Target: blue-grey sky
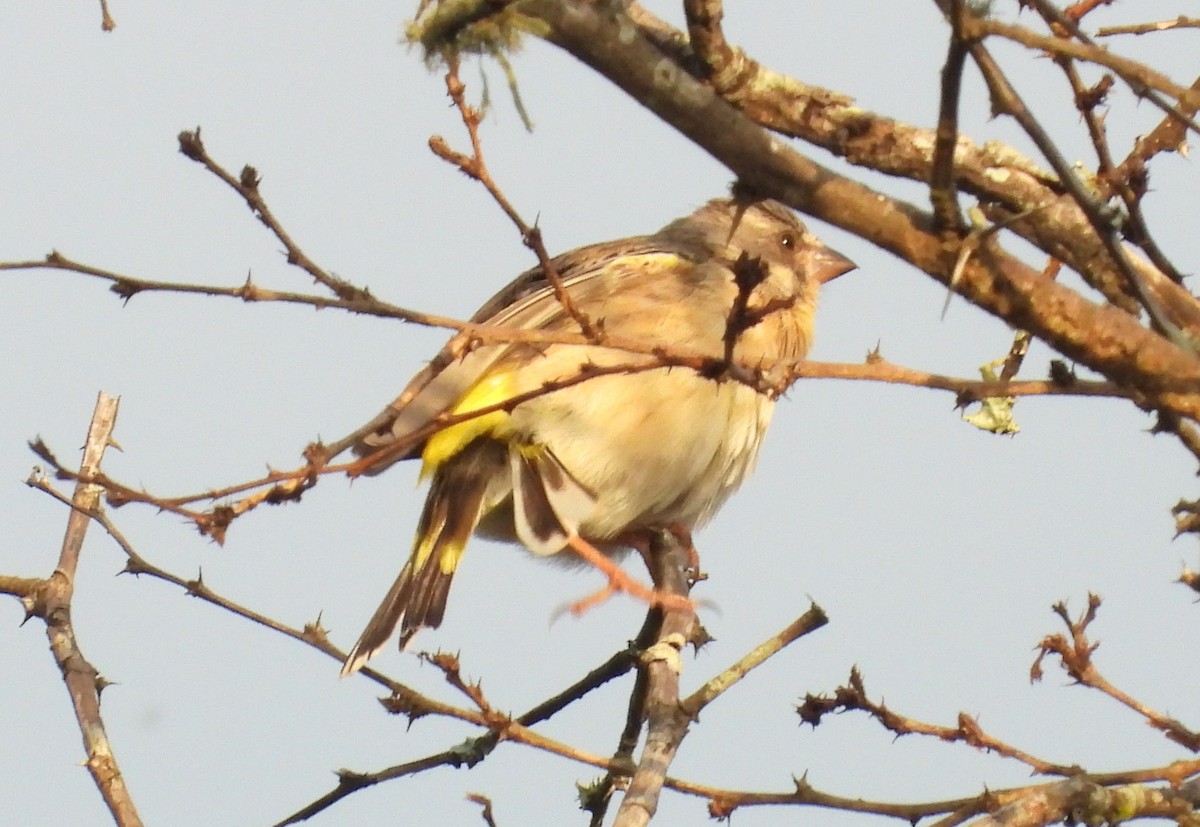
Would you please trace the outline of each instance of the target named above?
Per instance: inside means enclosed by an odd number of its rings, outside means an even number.
[[[1035,643],[1057,627],[1049,604],[1101,593],[1098,664],[1113,681],[1155,707],[1200,725],[1193,683],[1178,667],[1200,642],[1190,593],[1171,581],[1196,551],[1191,538],[1172,542],[1171,503],[1196,494],[1195,463],[1168,437],[1149,436],[1150,418],[1122,400],[1024,399],[1016,407],[1021,434],[998,438],[961,423],[950,395],[867,383],[803,381],[779,407],[757,474],[697,539],[710,578],[696,594],[719,607],[702,617],[717,642],[685,664],[684,687],[695,687],[818,601],[833,622],[783,653],[705,711],[672,768],[679,777],[726,787],[785,791],[793,774],[830,793],[893,800],[941,799],[1029,781],[1027,768],[956,746],[890,735],[858,714],[802,729],[792,707],[807,692],[832,691],[857,663],[872,695],[906,714],[949,725],[966,710],[993,735],[1050,760],[1106,771],[1168,762],[1185,754],[1105,697],[1071,686],[1053,665],[1041,685],[1027,682]],[[0,44],[6,115],[0,119],[0,260],[35,258],[51,251],[133,275],[182,281],[309,288],[232,191],[176,151],[176,133],[200,125],[211,155],[230,168],[255,164],[268,202],[303,248],[325,267],[401,305],[463,317],[533,259],[487,194],[427,151],[433,133],[462,148],[467,140],[440,82],[402,42],[403,3],[168,3],[116,2],[117,31],[103,35],[95,4],[7,4]],[[339,437],[377,412],[445,338],[445,333],[327,311],[174,295],[140,295],[124,307],[100,282],[50,271],[2,274],[0,385],[0,573],[47,575],[55,562],[67,511],[22,484],[35,460],[24,441],[40,433],[63,458],[75,458],[98,390],[123,397],[109,474],[164,495],[202,490],[294,465],[310,439]],[[85,655],[115,684],[102,696],[106,724],[131,791],[148,825],[269,825],[330,788],[337,767],[368,771],[421,757],[475,734],[462,724],[426,718],[412,726],[383,714],[366,679],[338,680],[338,663],[151,580],[120,576],[121,552],[94,527],[81,562],[73,615]],[[536,131],[524,131],[495,65],[486,66],[493,106],[482,134],[492,172],[520,211],[539,220],[551,251],[653,230],[727,188],[729,173],[562,52],[534,41],[512,60]],[[240,519],[219,548],[175,518],[130,505],[113,516],[147,558],[265,613],[296,626],[320,616],[336,642],[348,648],[404,560],[422,501],[413,467],[352,484],[330,477],[298,503]],[[580,619],[549,620],[557,607],[599,586],[597,575],[544,565],[516,549],[475,541],[456,580],[446,624],[418,644],[456,651],[496,707],[521,712],[599,663],[637,631],[644,607],[618,598]],[[727,4],[728,35],[774,69],[854,95],[863,107],[928,126],[934,121],[944,32],[932,2],[838,2]],[[861,265],[823,296],[813,357],[854,363],[876,344],[895,363],[964,377],[1008,351],[1010,330],[959,300],[942,320],[943,289],[865,243],[814,222],[814,230]],[[11,599],[0,602],[0,760],[6,823],[52,827],[107,822],[42,628]],[[491,796],[499,825],[578,823],[573,787],[598,771],[509,744],[472,771],[440,770],[359,793],[313,824],[481,824],[467,791]],[[1196,269],[1192,231],[1200,194],[1192,162],[1171,156],[1157,160],[1147,210],[1163,246],[1185,273]],[[995,51],[1074,159],[1092,158],[1063,85],[1049,61],[1003,46]],[[592,752],[610,754],[623,721],[629,679],[608,687],[543,727],[546,733]],[[1187,83],[1194,72],[1194,33],[1177,32],[1115,44]],[[969,70],[963,128],[973,139],[1019,140],[1010,123],[989,120],[979,78]],[[1109,125],[1118,153],[1159,118],[1120,89]],[[377,663],[391,675],[453,702],[459,698],[411,654],[387,653]],[[863,817],[772,809],[738,812],[739,825],[861,822]],[[657,825],[702,823],[705,802],[666,792]],[[918,200],[922,188],[856,171],[872,185]],[[1141,19],[1174,17],[1179,3],[1138,3]],[[1040,379],[1051,353],[1035,344],[1025,374]],[[477,99],[481,72],[471,61],[463,75]],[[651,6],[676,20],[674,2]]]

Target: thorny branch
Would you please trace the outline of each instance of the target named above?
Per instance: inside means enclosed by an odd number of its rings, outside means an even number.
[[[963,742],[979,750],[991,752],[1025,763],[1037,774],[1071,776],[1081,772],[1080,767],[1057,764],[1037,757],[1004,742],[986,733],[975,718],[960,712],[955,727],[940,726],[919,721],[895,712],[880,701],[872,701],[867,694],[860,671],[854,667],[846,685],[839,687],[830,695],[808,694],[796,710],[803,723],[816,727],[826,715],[854,710],[866,712],[887,730],[898,736],[914,734],[932,736],[947,742]]]
[[[166,498],[128,485],[99,472],[84,477],[64,465],[41,440],[30,443],[31,450],[61,479],[85,482],[103,487],[109,504],[115,507],[138,502],[192,521],[201,534],[222,543],[232,521],[264,504],[274,505],[297,500],[324,475],[335,474],[355,476],[383,459],[378,453],[347,463],[329,464],[333,451],[316,442],[303,451],[309,462],[293,470],[271,470],[263,477],[200,492]],[[891,365],[876,354],[865,364],[849,364],[800,361],[787,373],[787,385],[800,378],[822,378],[873,381],[943,390],[956,394],[956,405],[963,407],[990,397],[1047,395],[1121,397],[1126,394],[1112,383],[1071,380],[985,381],[959,379]],[[532,398],[604,375],[627,374],[659,369],[665,365],[685,365],[701,371],[713,360],[680,359],[661,354],[658,361],[588,367],[575,375],[464,414],[443,414],[386,450],[399,455],[440,429],[500,410],[509,410]],[[247,496],[204,509],[188,508],[195,503],[220,501],[248,492]]]
[[[261,181],[259,173],[253,166],[245,165],[236,178],[210,157],[202,141],[199,126],[194,130],[181,132],[178,137],[180,152],[186,157],[200,164],[240,195],[257,219],[272,232],[285,248],[287,262],[304,270],[318,283],[326,287],[338,298],[346,302],[371,301],[370,293],[335,276],[317,265],[296,243],[275,216],[261,195],[259,188]]]
[[[1136,295],[1159,329],[1166,333],[1172,342],[1196,355],[1194,346],[1168,316],[1164,308],[1130,261],[1118,237],[1115,216],[1105,209],[1079,179],[1071,165],[1060,153],[1053,140],[1030,111],[1003,71],[983,44],[976,42],[969,47],[972,56],[988,84],[994,110],[1013,117],[1037,146],[1088,219],[1094,231],[1127,283],[1133,286]]]
[[[466,175],[482,184],[518,229],[525,244],[533,250],[557,300],[572,319],[577,323],[584,338],[589,342],[598,343],[602,341],[601,330],[575,304],[566,290],[565,286],[542,241],[540,229],[525,222],[498,186],[484,162],[482,146],[478,130],[482,118],[479,111],[466,102],[465,87],[459,76],[459,60],[450,53],[447,57],[448,68],[445,81],[448,94],[458,110],[469,137],[472,149],[470,156],[453,151],[441,136],[433,136],[429,142],[430,149],[439,157],[455,166]]]
[[[1097,595],[1089,593],[1087,607],[1077,619],[1071,619],[1065,603],[1056,603],[1052,609],[1068,629],[1066,635],[1060,633],[1047,636],[1039,644],[1039,653],[1031,669],[1031,680],[1036,681],[1042,678],[1042,662],[1047,655],[1057,655],[1063,668],[1075,682],[1102,692],[1144,717],[1150,726],[1164,733],[1167,738],[1194,752],[1200,752],[1200,732],[1189,728],[1177,720],[1158,712],[1111,683],[1096,667],[1092,657],[1100,643],[1092,643],[1087,636],[1088,627],[1095,619],[1102,600]]]
[[[1182,282],[1180,274],[1154,241],[1139,203],[1148,189],[1144,169],[1136,182],[1117,173],[1105,132],[1103,115],[1098,115],[1095,110],[1106,98],[1114,83],[1112,75],[1105,74],[1094,87],[1086,88],[1074,59],[1059,55],[1054,58],[1065,72],[1073,91],[1076,107],[1084,119],[1097,156],[1095,183],[1101,197],[1116,193],[1125,205],[1127,214],[1120,229],[1122,235],[1145,251],[1154,265],[1175,282]],[[1052,29],[1061,37],[1070,36],[1090,46],[1095,46],[1073,19],[1044,0],[1030,0],[1038,12]],[[1181,111],[1186,117],[1194,114],[1197,100],[1189,110],[1186,103]],[[1169,112],[1166,120],[1179,126],[1183,125]]]
[[[140,827],[142,822],[117,761],[100,712],[100,694],[108,683],[85,657],[80,649],[71,614],[76,572],[85,535],[90,522],[89,515],[99,504],[101,492],[97,485],[80,480],[76,484],[73,496],[58,494],[58,499],[71,508],[57,566],[49,578],[31,583],[30,591],[20,596],[28,616],[44,620],[51,651],[70,696],[87,755],[85,764],[114,820],[121,827]],[[115,397],[99,394],[84,449],[81,471],[88,476],[98,474],[102,458],[107,448],[114,443],[112,438],[119,402]],[[28,482],[39,487],[44,481],[35,474]]]
[[[959,207],[954,172],[955,160],[954,156],[958,143],[958,111],[960,99],[962,75],[967,54],[961,26],[964,0],[950,0],[949,22],[951,27],[947,57],[942,70],[939,112],[931,173],[929,182],[935,229],[946,232],[951,239],[966,229]]]

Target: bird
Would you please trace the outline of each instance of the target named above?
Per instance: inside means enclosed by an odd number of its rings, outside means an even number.
[[[402,650],[419,630],[441,625],[451,584],[471,535],[523,545],[536,556],[571,559],[617,556],[646,542],[648,532],[667,529],[689,532],[707,522],[754,468],[778,393],[744,377],[783,375],[808,352],[819,287],[856,267],[850,260],[825,245],[782,203],[735,190],[732,196],[714,199],[652,234],[579,247],[550,260],[567,303],[542,265],[526,271],[484,304],[470,321],[515,334],[508,337],[453,338],[374,422],[378,425],[354,447],[371,475],[403,459],[421,459],[421,478],[430,484],[409,558],[343,663],[342,676],[353,674],[385,647],[398,630]],[[662,358],[679,350],[692,360]]]

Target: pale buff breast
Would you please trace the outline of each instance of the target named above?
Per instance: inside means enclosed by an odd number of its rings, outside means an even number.
[[[706,522],[752,470],[773,409],[773,401],[742,383],[710,381],[687,369],[675,368],[622,376],[600,377],[521,405],[513,414],[513,425],[536,443],[547,446],[578,481],[600,496],[594,514],[580,525],[583,537],[603,541],[635,528],[660,527],[676,522],[692,528]]]

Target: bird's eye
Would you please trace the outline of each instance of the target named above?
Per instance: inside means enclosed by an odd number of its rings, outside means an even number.
[[[795,248],[797,241],[796,235],[790,231],[784,231],[779,238],[779,242],[782,247],[790,250]]]

